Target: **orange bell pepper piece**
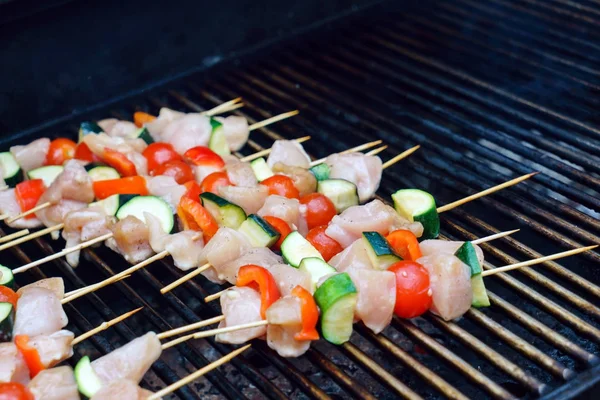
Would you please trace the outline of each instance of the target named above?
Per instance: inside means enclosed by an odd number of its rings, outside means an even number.
[[[17,335],[14,339],[14,343],[22,355],[28,367],[30,374],[31,378],[35,377],[38,373],[45,369],[45,366],[42,364],[40,356],[36,348],[29,344],[29,335]]]
[[[302,330],[294,335],[294,339],[300,341],[311,341],[319,339],[319,335],[316,329],[319,317],[319,311],[315,301],[311,293],[301,286],[299,284],[292,289],[291,295],[299,298],[301,302]]]
[[[281,297],[277,283],[270,272],[266,269],[257,265],[249,264],[241,267],[238,271],[238,275],[236,285],[239,287],[248,286],[258,291],[261,296],[261,317],[265,320],[267,309],[276,301]]]
[[[386,238],[388,242],[396,254],[397,254],[404,260],[408,260],[415,261],[421,257],[422,255],[417,238],[410,230],[397,230],[388,234]]]

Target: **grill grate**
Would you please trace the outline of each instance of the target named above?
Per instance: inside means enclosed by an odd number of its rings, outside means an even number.
[[[536,169],[544,172],[533,180],[442,215],[445,237],[462,240],[519,227],[523,230],[511,238],[483,245],[488,261],[498,266],[568,248],[600,241],[600,163],[600,120],[597,114],[600,48],[597,44],[600,6],[597,1],[490,0],[484,4],[473,0],[449,2],[422,1],[413,7],[385,4],[325,38],[312,38],[262,58],[225,66],[208,81],[205,76],[192,76],[123,104],[74,118],[70,124],[37,130],[36,135],[74,135],[78,121],[108,114],[127,119],[137,108],[155,113],[162,105],[188,111],[203,110],[240,95],[248,105],[239,112],[253,121],[299,107],[301,116],[253,134],[245,153],[271,146],[273,139],[312,135],[304,147],[317,158],[379,137],[391,146],[383,155],[384,160],[411,146],[422,143],[422,149],[384,174],[380,195],[386,197],[398,187],[417,186],[434,193],[441,204]],[[351,341],[340,348],[318,341],[303,358],[285,360],[261,344],[176,394],[181,398],[358,398],[373,399],[446,397],[451,398],[570,398],[600,377],[600,326],[598,253],[589,252],[577,257],[493,277],[487,280],[492,306],[484,310],[470,310],[461,321],[445,323],[430,315],[413,321],[397,320],[377,337],[359,325]],[[75,353],[97,357],[149,330],[161,331],[218,315],[218,304],[204,304],[203,297],[221,288],[202,279],[189,282],[163,297],[157,290],[181,275],[169,260],[161,260],[131,277],[66,306],[75,334],[136,307],[145,306],[144,312],[80,344]],[[144,378],[144,385],[156,390],[227,353],[230,348],[210,340],[194,341],[167,351]],[[24,274],[31,280],[54,275],[63,275],[70,289],[93,283],[125,268],[125,262],[103,247],[83,252],[86,260],[74,273],[62,259]],[[4,255],[6,262],[21,263],[55,252],[61,245],[38,238]]]

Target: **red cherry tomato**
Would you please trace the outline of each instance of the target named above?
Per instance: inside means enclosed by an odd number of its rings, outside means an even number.
[[[69,160],[75,157],[77,143],[69,139],[65,138],[59,138],[52,141],[49,148],[46,158],[45,165],[63,165],[65,161]]]
[[[425,267],[418,263],[413,261],[399,261],[388,268],[388,270],[393,272],[396,276],[396,300],[394,313],[399,317],[408,319],[419,316],[426,312],[431,306],[432,302],[432,298],[430,290],[430,282],[429,275]]]
[[[327,225],[336,214],[335,206],[331,200],[323,194],[317,193],[311,193],[300,198],[300,203],[306,205],[306,221],[309,229],[323,225]]]
[[[292,179],[286,176],[282,175],[275,175],[262,181],[261,184],[268,187],[270,195],[279,195],[288,198],[294,198],[298,199],[300,197],[298,189],[296,188]]]
[[[5,286],[0,286],[0,302],[7,302],[12,304],[14,308],[15,309],[16,309],[17,303],[19,296],[11,289]]]
[[[75,159],[90,162],[102,162],[101,158],[95,155],[83,141],[76,146],[74,157]]]
[[[336,241],[324,233],[327,227],[326,225],[322,225],[314,228],[309,231],[306,238],[321,254],[326,261],[328,261],[334,256],[343,250],[342,246]]]
[[[282,242],[292,230],[286,221],[277,217],[270,216],[266,216],[262,218],[271,225],[280,235],[280,237],[276,243],[271,247],[275,250],[279,250]]]
[[[35,400],[34,396],[28,388],[20,383],[11,382],[9,383],[0,383],[0,400]]]
[[[231,180],[230,181],[226,172],[222,171],[223,172],[214,172],[209,175],[202,181],[201,186],[201,192],[210,192],[218,195],[218,188],[224,186],[232,186]]]
[[[194,179],[194,175],[192,169],[188,164],[181,160],[172,160],[153,169],[151,173],[152,176],[162,175],[166,176],[170,176],[174,178],[178,184],[183,184]]]
[[[220,169],[224,167],[225,163],[223,159],[216,153],[205,146],[198,146],[187,150],[184,154],[184,158],[189,162],[194,165],[199,166],[211,166]]]
[[[152,172],[157,167],[166,163],[170,161],[178,160],[182,159],[180,155],[176,152],[171,144],[165,143],[156,142],[149,145],[146,148],[143,152],[142,155],[146,158],[147,162],[148,171]]]

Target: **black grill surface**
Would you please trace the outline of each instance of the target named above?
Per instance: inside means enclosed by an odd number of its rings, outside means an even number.
[[[599,243],[600,121],[599,114],[600,2],[556,0],[458,0],[450,2],[421,0],[418,4],[385,3],[340,24],[333,34],[312,33],[300,40],[178,80],[151,93],[142,93],[132,99],[20,136],[19,143],[37,136],[75,136],[79,121],[110,116],[129,119],[136,109],[156,113],[163,105],[187,112],[206,109],[241,95],[247,105],[239,112],[253,122],[298,107],[301,115],[253,134],[244,154],[270,146],[274,139],[313,136],[304,146],[316,158],[379,138],[391,146],[380,156],[385,160],[419,143],[422,149],[385,172],[379,194],[384,198],[399,188],[418,187],[432,192],[440,205],[531,171],[543,172],[532,180],[443,214],[443,236],[461,241],[519,227],[515,236],[483,246],[487,261],[496,267],[578,246]],[[600,286],[599,253],[590,253],[485,279],[493,305],[487,309],[470,311],[460,321],[445,323],[430,315],[410,321],[397,320],[377,337],[358,325],[349,344],[338,348],[323,341],[314,344],[305,357],[283,360],[257,340],[250,351],[177,393],[179,399],[209,398],[365,398],[369,399],[418,398],[572,398],[600,379]],[[218,302],[204,304],[203,297],[223,289],[200,277],[163,297],[158,290],[182,275],[169,260],[162,260],[125,280],[67,305],[71,328],[78,334],[135,307],[146,308],[131,319],[76,346],[75,360],[85,354],[97,357],[150,330],[160,331],[219,315]],[[166,351],[142,382],[149,389],[159,389],[232,350],[210,339],[193,341]],[[93,283],[127,267],[125,261],[103,246],[86,252],[81,266],[75,272],[60,260],[25,275],[27,281],[55,275],[64,276],[69,290]],[[3,263],[17,265],[57,251],[64,243],[40,239],[3,254]],[[12,143],[4,138],[2,149]]]

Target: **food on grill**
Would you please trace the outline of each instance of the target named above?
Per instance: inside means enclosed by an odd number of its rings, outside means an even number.
[[[4,215],[14,216],[19,214],[23,211],[18,203],[15,192],[16,189],[9,189],[0,191],[0,213]],[[36,218],[21,218],[13,221],[6,221],[7,225],[12,228],[35,228],[41,226],[42,224],[40,220]]]
[[[292,231],[286,238],[281,245],[281,251],[285,261],[294,267],[298,267],[304,258],[312,258],[310,257],[322,258],[322,256],[314,246],[297,231]]]
[[[246,220],[246,214],[241,207],[226,200],[210,192],[206,192],[199,195],[203,207],[207,210],[217,223],[221,226],[236,229]]]
[[[359,153],[353,153],[349,154],[335,154],[328,156],[325,162],[329,167],[329,179],[341,179],[353,183],[356,187],[358,191],[359,201],[364,202],[372,198],[379,187],[382,174],[382,162],[380,158],[376,156],[370,156]]]
[[[279,195],[269,195],[260,209],[255,213],[262,217],[270,216],[279,218],[287,223],[293,230],[298,230],[302,227],[306,228],[306,223],[301,221],[302,216],[300,210],[300,200],[287,198]]]
[[[3,187],[8,186],[13,187],[22,180],[22,173],[20,165],[15,157],[12,152],[0,152],[0,169],[2,181],[0,186]]]
[[[252,167],[249,163],[239,161],[237,158],[231,157],[226,161],[225,169],[228,178],[231,185],[241,187],[253,187],[257,186],[258,182],[257,178]]]
[[[30,380],[28,368],[23,357],[14,343],[10,342],[0,343],[0,383],[16,382],[18,383],[27,384]]]
[[[485,307],[490,306],[489,300],[482,275],[482,270],[483,256],[481,251],[481,256],[476,250],[480,248],[468,241],[463,243],[460,247],[454,254],[455,256],[469,267],[471,272],[471,283],[473,295],[472,298],[472,305],[475,307]]]
[[[144,222],[133,215],[129,215],[109,227],[114,236],[106,241],[107,246],[124,257],[129,263],[136,263],[146,259],[152,255],[153,251],[149,241],[149,233],[148,228]]]
[[[373,267],[379,270],[386,270],[393,264],[401,260],[401,257],[396,254],[386,239],[379,232],[362,232],[362,238],[369,258]]]
[[[435,200],[432,195],[424,191],[416,189],[402,189],[392,195],[394,206],[400,215],[412,222],[413,221],[421,223],[423,227],[422,239],[435,239],[439,234],[439,218]]]
[[[228,201],[241,207],[247,215],[257,213],[265,203],[268,195],[268,188],[262,185],[258,185],[250,188],[248,187],[226,186],[218,187],[217,191],[219,195]]]
[[[112,224],[113,218],[108,216],[103,208],[99,206],[92,206],[81,209],[72,211],[66,214],[64,221],[64,228],[61,236],[65,239],[65,247],[71,247],[111,232],[109,228]],[[66,260],[71,266],[76,267],[79,262],[79,251],[70,253],[66,256]]]
[[[15,336],[14,340],[23,355],[25,355],[30,372],[33,376],[37,375],[42,369],[50,368],[67,359],[73,355],[73,349],[72,342],[74,338],[74,334],[67,330],[62,330],[49,334],[33,336]],[[29,360],[26,355],[33,352],[32,356],[36,360]],[[34,364],[37,364],[34,369]]]
[[[175,266],[185,271],[200,265],[200,262],[204,245],[201,237],[194,231],[184,231],[170,235],[166,233],[160,223],[160,220],[150,213],[145,213],[145,220],[148,227],[150,244],[155,254],[167,250],[173,259]]]
[[[304,196],[316,192],[317,188],[317,181],[314,174],[308,169],[296,166],[291,166],[281,162],[276,162],[272,169],[272,173],[277,174],[282,174],[291,178],[295,187],[298,191],[300,196]],[[254,163],[258,160],[254,160],[252,164],[254,167]],[[265,176],[263,180],[270,178]]]
[[[130,400],[143,400],[148,398],[153,393],[142,388],[134,381],[127,379],[122,379],[114,382],[108,385],[104,386],[93,395],[89,400],[111,400],[115,399]]]
[[[396,277],[393,272],[385,270],[386,271],[367,269],[353,269],[347,272],[355,286],[357,293],[357,301],[354,313],[356,319],[362,321],[366,327],[375,333],[380,333],[383,329],[389,325],[393,316],[396,302]]]
[[[206,278],[216,283],[221,284],[225,282],[225,276],[219,273],[219,268],[231,261],[236,260],[252,247],[246,236],[230,228],[222,227],[217,232],[205,246],[202,253],[202,261],[209,263],[212,267],[203,273]]]
[[[261,296],[257,291],[248,287],[234,287],[226,292],[221,298],[221,309],[225,319],[219,323],[219,328],[229,327],[262,320],[261,311]],[[266,333],[267,327],[258,327],[220,334],[216,336],[216,340],[220,342],[235,344],[240,344],[262,336]]]
[[[291,167],[300,167],[306,169],[310,168],[310,158],[301,145],[295,141],[291,140],[276,140],[271,147],[271,151],[267,159],[267,165],[272,169],[279,162]]]
[[[13,337],[20,335],[27,335],[31,337],[39,335],[49,335],[58,331],[67,325],[68,321],[67,317],[63,309],[59,298],[56,293],[49,289],[42,287],[29,287],[22,290],[16,308],[15,322],[13,332]]]
[[[303,332],[303,322],[305,319],[302,312],[302,300],[298,297],[291,295],[286,295],[278,300],[270,306],[266,313],[266,318],[269,323],[267,327],[266,336],[268,346],[274,350],[282,357],[298,357],[305,353],[310,346],[310,340],[299,340],[295,339]],[[318,340],[318,334],[315,330],[311,340]],[[316,317],[318,320],[318,311]]]
[[[251,214],[243,221],[238,230],[247,236],[253,247],[270,247],[280,239],[280,233],[265,220],[256,214]]]
[[[358,299],[358,295],[356,287],[347,273],[338,273],[331,276],[321,283],[314,294],[315,300],[320,309],[321,315],[321,330],[324,338],[330,342],[336,344],[341,344],[349,340],[353,330],[353,326],[354,315]]]
[[[79,393],[72,368],[69,366],[61,366],[44,370],[37,374],[28,384],[28,388],[34,396],[36,400],[80,400]]]
[[[25,172],[38,168],[44,165],[48,151],[50,147],[50,140],[47,138],[40,138],[26,145],[20,145],[11,147],[10,152],[14,157],[14,159],[20,168]],[[11,165],[11,168],[6,168],[5,173],[10,177],[15,177],[11,174],[11,170],[14,174],[15,167]]]

